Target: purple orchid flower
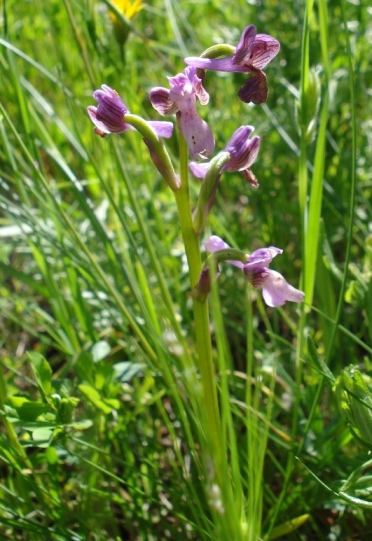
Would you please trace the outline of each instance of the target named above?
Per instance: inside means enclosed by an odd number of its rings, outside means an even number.
[[[256,178],[250,170],[251,165],[255,162],[260,148],[260,136],[255,136],[249,139],[254,130],[253,126],[241,126],[236,130],[226,146],[225,151],[230,154],[230,158],[221,168],[220,175],[225,171],[231,172],[240,171],[255,188],[259,186]],[[210,166],[210,162],[204,162],[200,163],[192,162],[188,165],[196,178],[204,178]]]
[[[98,102],[98,107],[92,106],[88,106],[87,110],[90,118],[95,125],[94,132],[103,137],[109,134],[122,133],[128,130],[135,129],[125,121],[125,115],[129,112],[125,104],[116,91],[106,85],[102,85],[101,89],[96,90],[93,94],[94,99]],[[172,134],[173,126],[172,122],[156,121],[149,121],[146,123],[152,127],[159,137],[169,138]]]
[[[268,64],[278,53],[280,49],[280,43],[270,35],[264,34],[257,34],[255,25],[249,25],[243,32],[234,54],[232,56],[224,58],[207,58],[189,57],[185,58],[185,63],[190,66],[205,70],[232,72],[253,73],[253,76],[244,83],[238,93],[239,97],[246,103],[252,102],[256,104],[262,103],[266,101],[268,92],[266,76],[262,71]]]
[[[297,302],[302,302],[304,298],[304,293],[287,283],[283,276],[277,272],[269,269],[268,267],[275,256],[282,253],[281,249],[273,247],[262,248],[255,251],[248,257],[246,262],[228,260],[227,262],[241,269],[255,288],[262,287],[262,293],[264,300],[268,306],[273,307],[282,306],[286,301]],[[222,239],[217,236],[212,236],[205,243],[206,250],[211,253],[222,250],[226,250],[230,248]]]
[[[180,128],[186,140],[190,155],[194,159],[203,159],[208,155],[212,153],[214,149],[214,137],[207,123],[198,115],[196,107],[197,97],[202,105],[206,105],[209,100],[209,95],[203,87],[201,79],[196,76],[196,68],[188,67],[183,72],[173,77],[168,77],[170,85],[170,90],[160,87],[156,87],[152,89],[149,95],[150,100],[154,108],[162,115],[166,116],[177,113],[180,123]]]

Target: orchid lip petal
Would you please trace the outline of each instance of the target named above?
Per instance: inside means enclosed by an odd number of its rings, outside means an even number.
[[[268,94],[268,89],[267,78],[265,73],[261,71],[256,71],[249,79],[245,81],[239,90],[238,93],[239,98],[245,103],[250,103],[259,104],[263,103],[267,100]]]
[[[194,105],[194,107],[190,107],[182,111],[180,115],[180,127],[186,141],[191,157],[196,160],[204,158],[213,152],[215,144],[213,134],[207,123],[199,116]]]
[[[281,274],[275,271],[269,270],[266,278],[263,284],[262,294],[265,301],[268,306],[273,307],[282,306],[286,301],[295,302],[302,302],[304,299],[304,293],[290,285]]]

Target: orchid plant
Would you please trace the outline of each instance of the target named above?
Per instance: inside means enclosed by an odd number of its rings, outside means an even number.
[[[183,72],[168,78],[170,88],[156,87],[151,90],[149,97],[153,108],[163,116],[176,116],[179,143],[180,173],[176,172],[163,140],[172,136],[174,123],[163,121],[147,121],[130,113],[118,93],[106,85],[92,94],[99,106],[88,106],[88,113],[95,126],[95,132],[102,137],[125,132],[131,128],[140,132],[149,150],[152,161],[173,192],[178,211],[179,221],[189,268],[190,290],[192,294],[198,364],[203,396],[200,402],[206,422],[203,450],[206,468],[214,473],[206,475],[214,492],[219,494],[226,460],[225,451],[221,443],[222,425],[212,352],[207,298],[214,281],[220,273],[219,267],[222,262],[229,263],[242,271],[251,285],[256,288],[261,287],[264,300],[269,307],[282,306],[286,301],[303,302],[304,293],[288,284],[281,274],[268,268],[275,256],[282,253],[281,249],[274,247],[262,248],[250,254],[232,248],[214,234],[203,243],[209,255],[202,264],[201,239],[215,196],[221,176],[225,173],[240,171],[255,189],[260,185],[251,169],[260,151],[260,136],[253,135],[254,127],[249,125],[238,126],[224,149],[211,158],[216,146],[212,130],[199,114],[198,107],[209,104],[209,95],[204,86],[207,70],[248,73],[252,75],[237,93],[243,101],[258,104],[266,101],[268,93],[267,80],[263,70],[278,53],[280,48],[279,42],[269,35],[257,33],[254,25],[250,25],[244,30],[237,46],[217,45],[207,49],[199,58],[191,57],[184,59],[187,66]],[[192,202],[189,186],[189,171],[201,181],[197,200]],[[221,509],[226,508],[225,493],[221,497]]]

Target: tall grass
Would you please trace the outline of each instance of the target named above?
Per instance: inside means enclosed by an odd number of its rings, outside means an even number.
[[[367,538],[372,527],[369,450],[372,442],[370,361],[372,331],[370,113],[370,9],[364,1],[359,4],[316,2],[255,5],[236,0],[225,6],[216,2],[150,2],[130,21],[105,2],[75,0],[19,3],[8,0],[2,10],[0,101],[1,306],[0,435],[0,538],[25,540],[214,539],[224,540]],[[214,43],[236,44],[244,27],[251,23],[281,41],[281,54],[267,69],[270,96],[264,107],[245,105],[236,98],[243,76],[208,72],[205,84],[211,96],[209,107],[199,110],[212,126],[219,152],[240,124],[253,124],[262,141],[259,161],[253,166],[261,188],[253,191],[238,174],[223,175],[202,244],[210,233],[220,235],[232,246],[250,252],[262,246],[279,246],[285,250],[275,267],[306,293],[305,304],[269,309],[241,273],[223,263],[207,304],[198,313],[194,311],[181,228],[188,227],[185,200],[176,200],[154,167],[138,132],[100,138],[94,134],[85,107],[93,103],[91,93],[103,83],[117,89],[132,114],[158,120],[147,98],[149,90],[184,69],[183,56],[197,55]],[[181,138],[166,143],[171,157],[186,179],[187,154]],[[196,204],[199,182],[188,178],[191,203]],[[200,260],[190,280],[194,286],[200,272]],[[204,339],[211,332],[210,348]]]

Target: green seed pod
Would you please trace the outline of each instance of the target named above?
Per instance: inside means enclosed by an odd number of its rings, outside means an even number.
[[[309,71],[308,82],[307,86],[296,105],[296,117],[300,135],[304,136],[308,145],[313,141],[316,134],[316,127],[320,101],[320,96],[321,86],[318,72],[313,67]]]

